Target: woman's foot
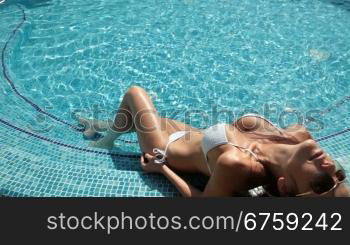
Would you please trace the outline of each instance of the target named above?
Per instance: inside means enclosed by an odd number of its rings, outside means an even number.
[[[89,146],[101,148],[106,149],[112,149],[114,146],[114,141],[122,134],[119,132],[117,132],[112,129],[109,129],[106,134],[102,139],[95,141],[91,142]]]
[[[92,141],[89,145],[89,146],[99,148],[111,150],[114,146],[114,142],[109,140],[109,139],[105,137],[101,139],[96,141]]]
[[[77,117],[77,119],[81,125],[83,125],[85,129],[84,130],[83,134],[86,139],[92,139],[96,137],[98,133],[97,132],[95,129],[94,124],[93,126],[94,120],[92,119],[88,119],[81,117]]]

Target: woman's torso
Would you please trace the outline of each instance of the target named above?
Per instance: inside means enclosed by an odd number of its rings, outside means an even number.
[[[220,145],[208,151],[207,156],[207,160],[203,153],[201,145],[204,135],[202,131],[196,130],[191,130],[191,132],[171,145],[168,150],[168,161],[170,166],[178,171],[193,172],[199,172],[209,176],[214,169],[218,158],[223,154],[236,154],[240,156],[240,160],[250,166],[251,172],[248,182],[249,187],[263,184],[266,180],[266,171],[263,165],[255,159],[252,155],[247,152],[242,153],[240,149],[231,145],[227,144]],[[226,124],[226,137],[229,142],[233,142],[241,147],[253,150],[255,143],[259,141],[248,136],[248,131],[267,132],[274,132],[278,135],[278,131],[269,123],[256,117],[254,120],[261,120],[259,126],[248,130],[240,128],[238,124],[232,125]]]

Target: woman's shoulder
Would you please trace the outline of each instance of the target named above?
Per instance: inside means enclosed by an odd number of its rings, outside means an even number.
[[[231,150],[221,154],[217,159],[216,164],[219,165],[236,170],[239,169],[244,170],[251,169],[252,161],[252,159],[250,155],[249,155],[245,152],[243,152],[239,149],[234,147]]]

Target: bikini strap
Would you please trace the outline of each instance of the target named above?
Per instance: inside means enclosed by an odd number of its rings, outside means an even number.
[[[154,161],[154,163],[159,164],[165,164],[166,162],[166,151],[162,150],[158,148],[153,148],[153,153],[155,154],[156,158]]]
[[[166,164],[167,159],[167,151],[170,144],[176,141],[191,131],[177,131],[169,136],[169,140],[165,148],[165,150],[162,150],[158,148],[153,148],[153,153],[155,154],[156,158],[154,161],[155,163],[160,164]]]
[[[251,150],[247,148],[240,146],[230,142],[227,143],[229,144],[240,149],[241,150],[245,151],[243,152],[249,152],[257,161],[258,159],[258,158],[256,154]]]

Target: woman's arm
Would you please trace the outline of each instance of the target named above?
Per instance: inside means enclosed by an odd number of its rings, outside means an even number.
[[[141,166],[146,172],[153,173],[160,173],[164,175],[169,181],[173,183],[173,184],[184,197],[197,197],[201,196],[203,192],[202,192],[188,183],[179,176],[171,169],[166,165],[162,165],[154,163],[155,157],[147,153],[143,155],[142,154],[140,164],[141,162]]]
[[[188,183],[179,176],[171,169],[166,165],[162,165],[161,168],[160,173],[162,173],[168,180],[174,184],[174,185],[178,190],[184,197],[199,197],[203,195],[203,192],[202,192]]]
[[[141,165],[143,169],[147,172],[153,172],[162,173],[169,181],[173,183],[180,193],[185,197],[194,197],[227,196],[231,196],[236,193],[242,190],[245,186],[245,181],[249,173],[249,168],[246,167],[246,165],[236,161],[229,156],[224,156],[219,159],[213,172],[203,192],[202,192],[188,183],[179,176],[171,169],[166,165],[160,165],[154,163],[154,157],[147,153],[141,157]]]

